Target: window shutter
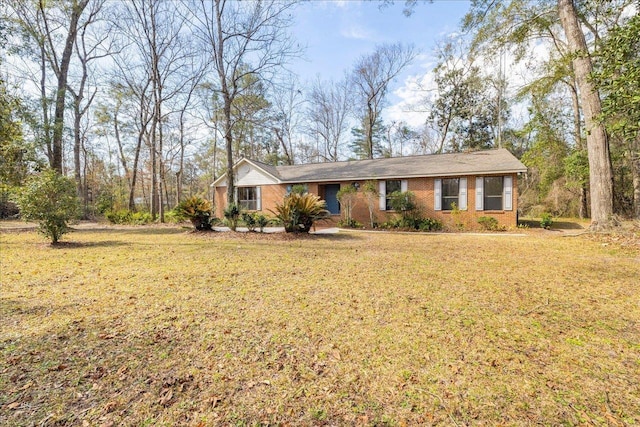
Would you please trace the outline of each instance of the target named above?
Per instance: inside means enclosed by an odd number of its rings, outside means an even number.
[[[505,176],[503,181],[504,185],[504,189],[503,200],[504,210],[511,211],[513,208],[512,198],[513,196],[513,180],[512,176]]]
[[[386,210],[386,182],[384,181],[380,181],[379,184],[379,194],[380,192],[379,201],[379,208],[382,212]]]
[[[401,192],[407,192],[408,190],[408,181],[406,180],[401,180]]]
[[[459,209],[462,210],[467,210],[467,178],[460,178],[459,181]]]
[[[440,179],[435,179],[434,182],[434,210],[438,211],[442,210],[442,195],[441,197],[442,189],[442,180]]]
[[[484,199],[483,192],[484,177],[476,177],[476,194],[475,199],[476,211],[480,211],[484,210],[483,203]]]
[[[233,199],[235,204],[239,203],[238,202],[238,187],[235,187],[234,190],[234,199]]]
[[[260,211],[261,209],[262,211],[261,200],[261,188],[262,187],[258,186],[256,188],[256,210]]]

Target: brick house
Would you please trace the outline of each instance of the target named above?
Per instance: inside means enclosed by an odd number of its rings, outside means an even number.
[[[388,195],[395,191],[410,191],[415,194],[423,216],[440,220],[445,224],[452,224],[454,220],[451,215],[453,203],[462,211],[457,219],[471,229],[477,227],[477,217],[488,216],[496,218],[501,226],[512,227],[517,226],[517,176],[527,171],[526,167],[505,148],[465,153],[454,153],[352,161],[285,166],[274,166],[244,158],[237,162],[234,168],[236,179],[236,200],[245,210],[260,211],[270,214],[294,185],[305,185],[308,192],[316,194],[326,202],[334,223],[340,219],[341,210],[336,195],[341,187],[352,185],[359,189],[367,181],[375,181],[380,196],[374,211],[378,222],[385,222],[394,212],[390,210]],[[226,204],[226,179],[224,175],[213,183],[215,198],[216,216],[221,218]],[[365,197],[361,194],[352,211],[352,217],[363,224],[369,224],[369,211]]]

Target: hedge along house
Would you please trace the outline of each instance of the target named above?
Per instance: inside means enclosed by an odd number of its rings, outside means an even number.
[[[379,193],[374,213],[378,223],[386,221],[394,214],[389,205],[389,195],[395,191],[410,191],[414,193],[423,216],[440,220],[445,224],[463,223],[467,228],[477,228],[477,218],[484,216],[495,217],[501,226],[512,227],[517,225],[517,176],[527,171],[526,167],[506,149],[495,149],[474,152],[442,154],[284,166],[274,166],[244,158],[237,162],[233,169],[236,177],[235,201],[245,210],[271,213],[296,184],[305,186],[308,192],[316,194],[326,202],[334,223],[341,218],[341,208],[336,195],[342,187],[353,185],[361,192],[365,181],[375,181]],[[222,176],[211,185],[215,188],[216,217],[221,217],[226,206],[227,188],[226,177]],[[363,224],[369,224],[369,207],[364,195],[360,194],[352,212],[352,217]],[[459,215],[451,216],[455,205],[459,210]]]

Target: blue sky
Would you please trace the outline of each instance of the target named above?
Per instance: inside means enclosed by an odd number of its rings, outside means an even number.
[[[350,70],[361,55],[371,53],[379,43],[413,43],[422,53],[407,70],[392,85],[389,98],[390,105],[397,104],[411,95],[406,87],[407,79],[416,78],[430,71],[434,64],[433,49],[446,35],[457,31],[462,18],[468,10],[470,2],[465,0],[442,0],[431,3],[420,3],[415,6],[413,14],[409,17],[403,16],[404,0],[396,0],[394,4],[380,8],[381,3],[374,1],[327,1],[311,0],[298,6],[296,13],[296,24],[292,30],[298,42],[307,47],[305,56],[307,60],[300,60],[290,66],[299,74],[301,82],[314,80],[318,74],[324,80],[341,78],[345,70]]]

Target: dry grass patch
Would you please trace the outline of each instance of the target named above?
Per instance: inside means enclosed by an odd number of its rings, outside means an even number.
[[[280,425],[430,425],[563,424],[630,425],[640,423],[640,289],[638,285],[640,253],[636,250],[583,237],[472,235],[409,235],[353,233],[297,239],[216,233],[198,234],[170,228],[119,230],[79,230],[68,237],[74,243],[53,249],[34,233],[1,233],[0,425]]]

